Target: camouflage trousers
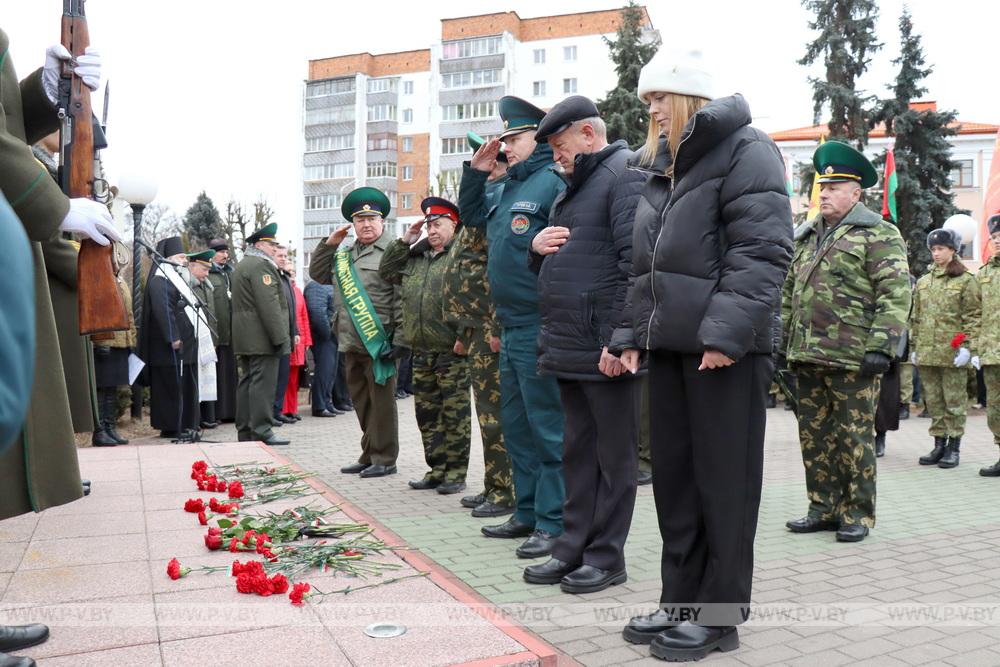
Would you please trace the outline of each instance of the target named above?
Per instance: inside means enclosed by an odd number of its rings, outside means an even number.
[[[909,406],[912,402],[914,390],[913,375],[913,364],[906,362],[901,362],[899,366],[900,380],[901,405]]]
[[[804,464],[810,516],[845,524],[859,524],[871,528],[875,523],[876,479],[876,459],[874,451],[874,426],[875,404],[879,391],[878,378],[862,378],[858,372],[803,365],[795,367],[798,392],[798,417],[800,442]]]
[[[413,350],[413,381],[416,419],[422,438],[426,463],[431,469],[424,478],[444,483],[465,481],[469,461],[471,432],[470,373],[468,359],[449,352],[425,352]]]
[[[934,437],[959,437],[964,434],[968,402],[967,388],[968,380],[968,371],[964,368],[955,368],[951,366],[919,366],[925,404],[931,417],[929,434]]]
[[[1000,445],[1000,365],[989,365],[983,367],[984,382],[985,382],[987,394],[987,420],[988,426],[993,435],[995,444]]]
[[[476,329],[472,334],[468,356],[474,400],[483,445],[484,465],[484,495],[487,502],[509,506],[514,505],[513,480],[509,456],[504,445],[500,416],[500,397],[499,352],[493,354],[489,345],[490,335],[486,329]]]

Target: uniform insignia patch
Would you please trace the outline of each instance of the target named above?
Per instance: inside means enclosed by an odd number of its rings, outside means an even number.
[[[269,286],[272,284],[272,279],[270,274],[264,274],[262,277],[262,281],[264,285]]]
[[[824,172],[826,174],[833,174],[834,172],[834,168],[831,166],[827,166]]]
[[[511,230],[516,235],[522,235],[526,233],[530,226],[530,222],[526,215],[516,215],[511,222]]]
[[[540,207],[539,203],[531,201],[518,201],[513,203],[510,210],[513,211],[522,211],[530,213],[534,213],[538,212]]]

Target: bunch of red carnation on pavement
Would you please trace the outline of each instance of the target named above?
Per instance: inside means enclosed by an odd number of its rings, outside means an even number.
[[[953,349],[959,349],[964,342],[966,341],[968,337],[965,333],[957,333],[952,339],[950,344]]]
[[[292,605],[301,606],[306,598],[311,596],[310,592],[311,586],[307,583],[295,583],[292,588],[291,592],[288,594]]]
[[[258,561],[249,561],[245,564],[235,560],[231,568],[231,575],[236,577],[236,587],[238,592],[244,594],[255,594],[266,597],[275,594],[283,594],[289,590],[289,583],[285,575],[280,573],[268,577],[263,564]]]

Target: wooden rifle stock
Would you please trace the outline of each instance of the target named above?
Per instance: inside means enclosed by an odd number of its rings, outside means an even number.
[[[123,298],[118,288],[113,256],[113,244],[102,246],[88,238],[81,242],[78,258],[78,311],[81,336],[129,329],[130,322]],[[63,145],[68,154],[64,156],[61,183],[65,194],[71,198],[81,197],[92,198],[94,179],[94,145],[93,116],[89,89],[72,70],[72,65],[65,64],[63,74],[69,85],[69,100],[64,110],[70,121],[62,126],[70,128],[71,136],[63,139]],[[74,57],[83,55],[89,43],[89,34],[83,8],[83,0],[65,0],[61,27],[61,42]]]

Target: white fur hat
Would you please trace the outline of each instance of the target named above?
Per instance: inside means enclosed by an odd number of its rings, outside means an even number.
[[[652,92],[665,92],[713,99],[713,77],[708,71],[700,51],[677,52],[664,49],[657,52],[653,57],[642,69],[639,76],[637,93],[640,99],[646,102],[645,96]]]

